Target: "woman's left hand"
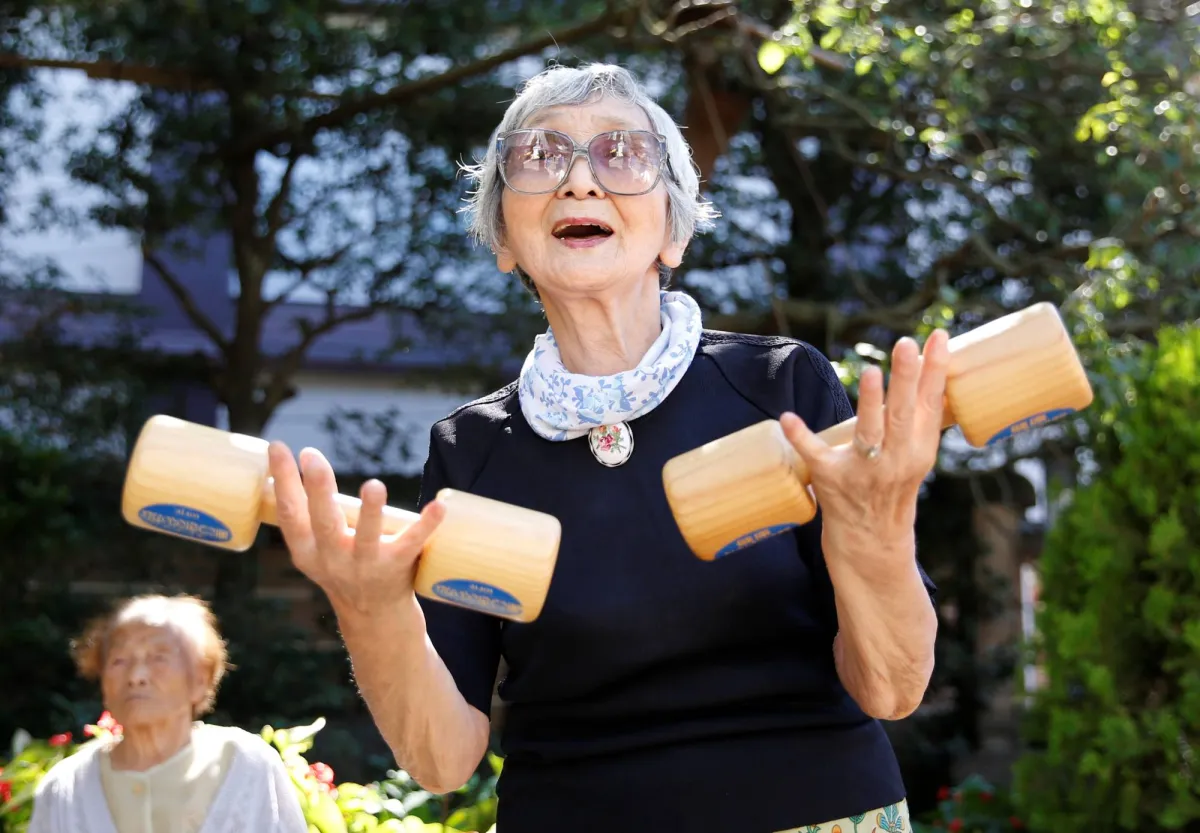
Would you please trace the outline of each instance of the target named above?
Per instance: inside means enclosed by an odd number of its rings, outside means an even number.
[[[885,395],[882,371],[877,366],[866,369],[860,379],[857,424],[852,442],[832,447],[819,438],[794,414],[784,414],[780,421],[785,434],[808,467],[815,497],[821,507],[824,535],[843,545],[836,549],[878,551],[912,543],[919,487],[936,463],[943,425],[944,393],[949,356],[947,332],[937,329],[927,340],[922,356],[914,339],[904,337],[894,346],[891,379]]]

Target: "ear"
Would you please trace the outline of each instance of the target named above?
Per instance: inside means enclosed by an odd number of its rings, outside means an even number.
[[[516,268],[517,264],[515,259],[508,249],[502,245],[496,249],[496,261],[498,270],[502,273],[510,273]]]
[[[670,232],[668,231],[663,247],[659,255],[660,260],[667,266],[673,269],[678,267],[681,264],[683,255],[687,247],[690,242],[690,238],[679,241],[672,241],[670,238]]]

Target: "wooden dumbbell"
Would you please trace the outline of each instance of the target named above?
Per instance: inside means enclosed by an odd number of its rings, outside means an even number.
[[[278,525],[273,481],[269,474],[268,441],[160,415],[150,418],[141,430],[129,460],[122,498],[122,515],[130,525],[228,550],[244,551],[253,544],[261,524]],[[520,622],[533,621],[540,614],[556,562],[561,534],[560,522],[553,516],[451,489],[442,489],[437,496],[447,507],[443,520],[426,543],[418,564],[415,591],[425,597]],[[385,506],[382,525],[384,534],[400,533],[419,518],[417,513]],[[356,524],[361,504],[359,499],[339,494],[336,500],[352,529]]]
[[[983,447],[1086,408],[1093,400],[1093,391],[1056,307],[1041,302],[950,339],[944,428],[958,424],[969,445]],[[694,554],[705,561],[718,558],[810,521],[817,511],[805,465],[784,435],[778,420],[765,420],[674,458],[664,465],[663,481],[669,505],[682,535]],[[852,441],[856,419],[848,420],[817,434],[832,447]]]

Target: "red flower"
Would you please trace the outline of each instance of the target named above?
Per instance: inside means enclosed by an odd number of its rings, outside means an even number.
[[[985,791],[980,793],[980,799],[985,803],[990,802],[994,795],[990,792]]]
[[[0,804],[6,803],[11,800],[12,792],[11,783],[7,781],[0,781]]]
[[[938,791],[937,796],[938,801],[944,801],[950,797],[950,788],[947,786],[942,786]]]
[[[48,741],[49,745],[53,747],[59,747],[64,746],[71,742],[72,738],[72,734],[68,732],[51,736]]]
[[[949,829],[952,833],[956,833],[962,829],[963,823],[961,819],[956,818],[951,821],[949,825]]]
[[[1024,827],[1023,823],[1019,817],[1015,816],[1010,816],[1009,822],[1012,828],[1016,829],[1020,829]]]
[[[104,730],[114,735],[119,736],[123,734],[123,728],[115,719],[109,711],[105,710],[100,717],[95,725],[89,724],[84,727],[84,734],[88,736],[93,736],[97,734],[97,729]]]
[[[334,771],[326,764],[321,762],[317,762],[310,765],[309,770],[310,775],[328,792],[333,786],[334,780]]]

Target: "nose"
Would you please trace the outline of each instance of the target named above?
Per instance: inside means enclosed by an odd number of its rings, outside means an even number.
[[[604,198],[604,192],[593,176],[589,162],[584,151],[577,151],[571,160],[567,176],[558,190],[557,196],[561,198],[573,197],[579,199],[590,197]]]
[[[139,660],[132,663],[127,680],[129,688],[139,688],[148,685],[149,676],[148,663]]]

